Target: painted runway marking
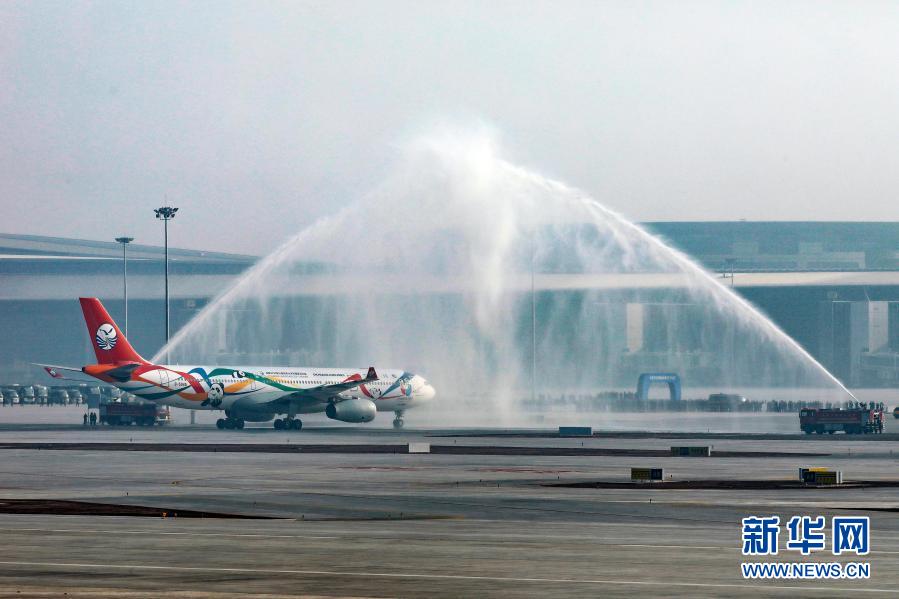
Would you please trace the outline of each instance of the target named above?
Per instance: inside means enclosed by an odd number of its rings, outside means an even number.
[[[428,534],[400,531],[367,533],[360,531],[352,534],[352,538],[382,538],[433,539],[438,540],[442,538],[470,540],[477,542],[515,540],[541,542],[563,539],[570,541],[580,541],[593,542],[598,545],[609,545],[625,547],[664,548],[721,549],[733,549],[732,547],[716,546],[629,544],[615,544],[607,541],[630,540],[634,537],[617,538],[527,535],[492,535],[488,533]],[[133,534],[211,537],[257,538],[266,539],[332,539],[349,538],[348,535],[327,536],[323,535],[276,535],[257,533],[225,533],[179,532],[148,530],[82,529],[11,528],[0,528],[4,532],[30,532],[80,534]],[[889,553],[884,550],[877,553]]]
[[[367,534],[363,532],[353,533],[352,538],[411,538],[436,539],[445,538],[471,540],[476,542],[514,540],[541,542],[563,539],[570,541],[592,541],[599,545],[609,545],[625,547],[718,549],[734,549],[729,547],[718,546],[714,547],[707,546],[618,544],[605,542],[615,540],[629,540],[633,538],[575,538],[568,536],[501,535],[477,534],[439,534],[431,535],[419,533],[398,531],[391,533],[386,532]],[[221,537],[279,539],[333,539],[348,538],[348,536],[300,535],[274,535],[258,533],[203,533],[144,530],[82,529],[9,528],[0,528],[0,531],[13,533],[18,532],[58,533],[73,534],[122,534],[167,535],[206,537]]]
[[[605,542],[613,540],[630,540],[628,539],[598,539],[592,538],[573,539],[569,536],[554,537],[519,535],[467,535],[463,534],[449,535],[440,534],[434,535],[424,535],[413,533],[403,533],[397,534],[385,533],[370,535],[363,533],[354,533],[351,538],[410,538],[437,539],[441,537],[470,539],[476,542],[495,540],[511,539],[538,542],[556,539],[594,541],[598,545],[609,545],[623,547],[660,548],[721,549],[735,549],[731,547],[717,546],[670,545],[631,544],[620,544]],[[64,529],[22,528],[0,528],[4,532],[30,532],[80,534],[127,534],[170,535],[208,537],[225,537],[248,538],[277,539],[330,539],[349,538],[338,536],[288,535],[277,535],[242,533],[200,533],[145,530]]]
[[[268,574],[370,578],[454,580],[521,583],[523,582],[585,585],[618,585],[679,587],[698,588],[733,588],[759,590],[772,589],[798,591],[833,592],[845,595],[859,593],[886,593],[895,594],[896,589],[883,589],[860,587],[825,587],[723,583],[700,583],[661,581],[648,581],[605,579],[574,579],[443,574],[339,571],[260,568],[177,566],[138,564],[101,564],[57,562],[0,561],[0,565],[23,567],[43,567],[130,570],[183,572]]]
[[[290,535],[276,535],[245,533],[204,533],[143,530],[112,530],[90,529],[53,529],[31,528],[0,528],[3,532],[33,532],[56,533],[70,533],[125,534],[170,535],[185,536],[208,537],[264,538],[269,539],[275,538],[296,539],[336,539],[341,537],[334,536]]]
[[[611,545],[621,547],[650,548],[661,548],[668,549],[672,548],[685,549],[703,549],[720,551],[729,549],[739,551],[740,548],[727,547],[721,546],[705,546],[683,545],[669,545],[647,544],[619,544],[621,545],[609,544]]]
[[[475,542],[498,541],[510,539],[537,542],[549,541],[555,539],[564,539],[570,541],[587,541],[602,546],[669,549],[728,550],[739,551],[739,547],[723,546],[647,544],[624,543],[620,544],[607,542],[614,540],[631,540],[622,538],[582,537],[560,536],[554,537],[526,535],[491,535],[482,533],[468,534],[449,534],[423,535],[421,533],[396,531],[392,532],[380,531],[374,533],[354,532],[351,538],[408,538],[437,539],[441,537],[468,540]],[[115,534],[162,535],[197,537],[220,537],[274,539],[319,539],[323,540],[347,538],[347,535],[277,535],[257,533],[223,533],[181,532],[146,530],[78,529],[12,528],[0,528],[0,531],[13,533],[22,532],[81,534]],[[899,555],[899,551],[882,550],[878,549],[875,554]]]

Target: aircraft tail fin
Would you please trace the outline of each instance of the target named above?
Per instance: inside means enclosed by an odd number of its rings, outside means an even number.
[[[89,335],[92,339],[92,344],[98,364],[108,364],[127,361],[145,363],[147,362],[135,351],[102,304],[97,298],[79,298]]]

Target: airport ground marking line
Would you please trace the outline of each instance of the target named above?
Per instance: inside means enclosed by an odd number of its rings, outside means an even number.
[[[624,547],[653,548],[667,548],[690,549],[703,549],[726,550],[740,551],[741,547],[713,546],[676,545],[635,544],[618,544],[606,543],[605,545]],[[887,554],[899,554],[899,551],[876,550],[872,550],[870,554],[871,557],[877,557],[874,555]],[[598,543],[599,545],[603,545],[605,543]]]
[[[721,521],[715,521],[705,525],[700,524],[694,525],[648,523],[630,523],[624,524],[620,522],[594,522],[584,523],[584,526],[597,527],[620,527],[629,529],[636,528],[674,528],[678,529],[683,528],[690,529],[691,531],[703,529],[721,530],[731,528],[734,524]],[[476,518],[465,519],[467,523],[472,524],[497,522],[495,520]],[[503,521],[533,524],[529,520],[512,519]],[[576,527],[580,529],[583,527]]]
[[[137,534],[160,535],[172,535],[206,537],[270,538],[305,539],[337,539],[342,537],[335,536],[291,535],[271,535],[255,533],[214,533],[142,530],[82,529],[53,529],[31,528],[0,528],[3,532],[38,532],[61,533]]]
[[[3,532],[33,532],[56,533],[91,534],[129,534],[168,535],[206,537],[225,537],[275,539],[335,539],[346,538],[350,536],[275,535],[244,533],[202,533],[142,530],[82,529],[5,528],[0,528]],[[672,548],[710,550],[740,549],[723,546],[638,544],[624,544],[603,542],[611,539],[601,539],[594,544],[605,546],[651,548]],[[545,537],[534,538],[523,535],[517,535],[512,537],[503,536],[498,539],[511,538],[517,540],[529,540],[540,542],[549,538]],[[356,538],[369,538],[377,540],[382,537],[363,534],[352,535]],[[406,538],[422,533],[408,533],[386,538],[394,538],[399,537]],[[472,540],[479,542],[490,541],[494,538],[490,536],[486,539],[480,538]],[[454,539],[471,535],[458,534],[448,536]],[[571,540],[571,537],[548,537],[560,539],[564,538]],[[899,552],[879,551],[877,553],[899,553]],[[588,542],[596,539],[580,539]],[[434,538],[427,535],[426,539]],[[435,535],[439,537],[448,535]]]
[[[245,573],[256,574],[287,574],[317,576],[341,576],[367,578],[433,579],[446,580],[466,580],[496,582],[526,582],[564,584],[582,584],[591,585],[602,584],[619,585],[695,587],[700,588],[743,588],[756,590],[773,589],[781,590],[852,593],[886,593],[895,594],[896,589],[879,589],[865,588],[792,586],[786,585],[761,585],[726,583],[704,583],[599,579],[572,579],[446,574],[370,572],[281,569],[267,568],[178,566],[139,564],[101,564],[56,562],[0,561],[0,565],[98,569],[107,568],[122,570],[145,570],[195,572]]]
[[[381,495],[377,497],[384,499],[388,498],[394,501],[417,501],[423,499],[439,504],[458,506],[505,510],[535,511],[542,512],[597,516],[611,516],[621,518],[633,518],[671,520],[709,524],[716,524],[732,525],[730,521],[705,518],[696,518],[614,512],[600,511],[570,510],[555,508],[544,508],[525,505],[505,505],[443,499],[435,495],[428,495],[413,497],[405,497],[397,495]],[[321,497],[335,497],[356,500],[369,498],[372,496],[359,493],[355,494],[318,492],[312,491],[277,491],[273,494],[298,495]],[[519,501],[522,497],[516,497]]]
[[[57,533],[144,534],[223,537],[327,539],[347,538],[347,534],[336,534],[332,536],[318,535],[273,535],[258,533],[212,533],[176,531],[95,529],[59,529],[37,528],[0,528],[3,532],[42,532]],[[574,539],[570,536],[559,535],[555,536],[511,535],[491,535],[487,533],[474,533],[478,537],[486,536],[488,540],[516,540],[535,541],[557,539],[592,541],[600,545],[608,545],[628,547],[718,549],[732,549],[726,546],[674,545],[640,544],[622,544],[603,542],[614,540],[629,540],[633,537],[609,538],[586,536]],[[449,539],[468,538],[472,537],[472,533],[438,533],[433,535],[412,531],[385,531],[365,532],[353,532],[353,538],[363,537],[377,539],[383,536],[387,538],[403,538],[423,536],[430,539],[443,537]],[[879,551],[877,553],[899,553],[899,552]],[[478,543],[484,540],[480,537]]]
[[[668,548],[689,549],[712,550],[726,550],[730,549],[740,551],[739,547],[709,546],[677,545],[640,544],[626,544],[604,543],[597,543],[603,546],[603,544],[611,546],[623,547],[646,548]]]

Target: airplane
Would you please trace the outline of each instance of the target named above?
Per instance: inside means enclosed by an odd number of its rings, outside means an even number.
[[[377,412],[395,412],[394,428],[402,428],[404,412],[434,398],[435,388],[422,376],[404,370],[388,369],[378,374],[375,369],[269,366],[251,367],[159,365],[147,361],[137,353],[97,298],[79,298],[97,362],[80,368],[40,364],[50,375],[59,378],[60,371],[81,372],[136,396],[163,405],[194,410],[223,410],[226,417],[217,420],[218,429],[243,429],[246,422],[272,422],[275,430],[301,430],[302,422],[296,415],[323,412],[330,419],[353,423],[366,423],[375,419]]]

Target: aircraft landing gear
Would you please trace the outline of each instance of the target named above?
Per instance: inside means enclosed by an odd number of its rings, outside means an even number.
[[[393,426],[395,429],[399,429],[403,428],[404,422],[402,418],[404,412],[398,409],[395,413],[395,418],[393,421]]]
[[[275,419],[273,426],[275,430],[293,430],[297,431],[301,430],[303,425],[301,419],[291,418],[287,418],[283,419]]]
[[[246,422],[242,419],[227,417],[229,418],[221,419],[221,418],[216,421],[216,426],[220,431],[225,429],[230,430],[236,429],[240,430],[244,428]]]

